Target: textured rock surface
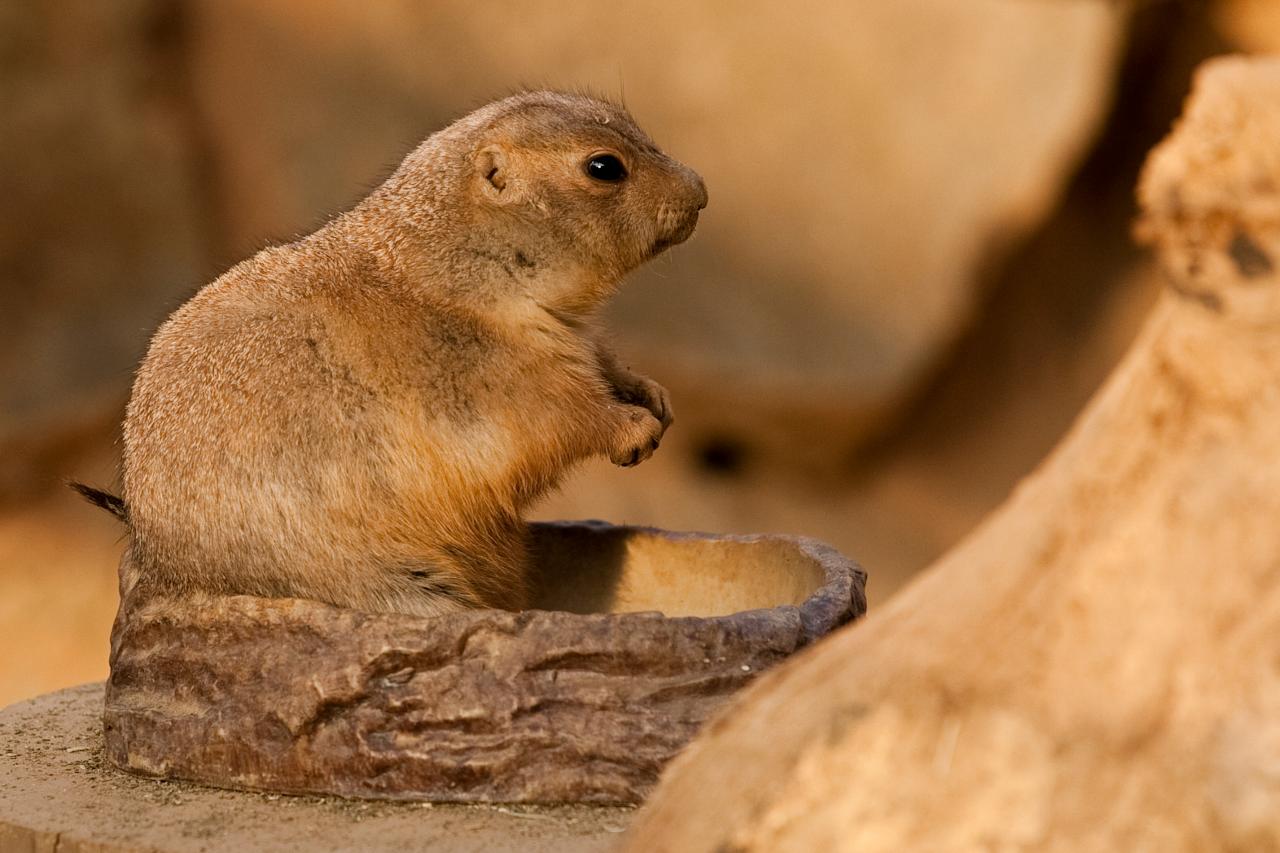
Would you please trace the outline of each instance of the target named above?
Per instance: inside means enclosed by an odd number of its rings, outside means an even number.
[[[1209,851],[1276,850],[1280,845],[1280,676],[1275,651],[1280,619],[1280,281],[1280,60],[1228,59],[1203,67],[1182,121],[1150,157],[1140,188],[1146,237],[1158,247],[1169,285],[1135,345],[1056,451],[985,525],[872,617],[754,684],[726,717],[683,752],[638,818],[628,851],[713,851],[1112,850]]]
[[[436,853],[585,853],[610,849],[633,814],[629,808],[595,806],[518,807],[356,802],[326,797],[293,797],[212,789],[190,784],[143,779],[115,769],[105,760],[101,721],[103,685],[93,684],[49,694],[0,710],[0,852],[13,853],[204,853],[211,851],[272,851],[276,853],[394,853],[426,849]]]
[[[307,601],[255,599],[125,602],[116,630],[105,716],[107,755],[116,765],[140,773],[234,787],[378,798],[510,802],[639,802],[662,767],[732,693],[769,666],[864,611],[862,571],[824,545],[781,537],[710,537],[585,523],[535,526],[541,576],[540,605],[580,611],[475,611],[430,619],[357,613]]]

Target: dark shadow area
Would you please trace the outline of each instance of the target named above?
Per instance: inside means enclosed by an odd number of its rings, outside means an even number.
[[[558,610],[581,614],[609,612],[615,599],[626,561],[627,541],[631,531],[602,524],[588,527],[589,522],[571,526],[536,523],[530,525],[530,544],[534,609]]]
[[[706,438],[696,445],[694,454],[698,468],[712,474],[728,477],[741,475],[749,462],[750,450],[746,444],[737,438],[725,435],[714,435]]]

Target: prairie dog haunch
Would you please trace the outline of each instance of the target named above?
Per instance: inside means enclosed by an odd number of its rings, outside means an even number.
[[[112,507],[129,524],[131,560],[123,585],[156,592],[304,597],[363,610],[429,614],[476,605],[516,609],[527,605],[525,508],[578,460],[601,454],[623,467],[643,462],[657,447],[673,416],[665,389],[621,366],[602,342],[594,316],[628,271],[690,235],[708,198],[700,176],[662,153],[620,106],[583,96],[536,91],[492,103],[433,135],[409,155],[389,179],[351,210],[302,240],[259,252],[207,286],[175,312],[155,334],[135,381],[124,425],[123,504]]]

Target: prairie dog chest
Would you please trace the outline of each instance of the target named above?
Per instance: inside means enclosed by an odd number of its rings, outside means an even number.
[[[607,393],[592,343],[572,331],[549,324],[509,327],[440,322],[433,317],[421,330],[420,349],[400,360],[403,370],[396,383],[406,397],[405,416],[395,429],[409,432],[406,438],[451,468],[463,469],[483,479],[525,479],[545,467],[557,467],[586,452]]]
[[[594,353],[584,340],[534,339],[510,341],[497,349],[492,360],[477,377],[476,401],[478,413],[507,446],[525,454],[543,447],[548,451],[576,445],[579,432],[590,429],[591,420],[598,417],[605,386]]]

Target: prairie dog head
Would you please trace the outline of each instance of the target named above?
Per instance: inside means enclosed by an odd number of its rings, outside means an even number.
[[[624,273],[691,235],[708,194],[698,174],[660,151],[621,106],[583,96],[536,91],[493,103],[452,126],[469,142],[463,180],[473,211],[473,229],[467,238],[499,256],[514,258],[536,300],[568,312],[589,311],[609,296]]]

